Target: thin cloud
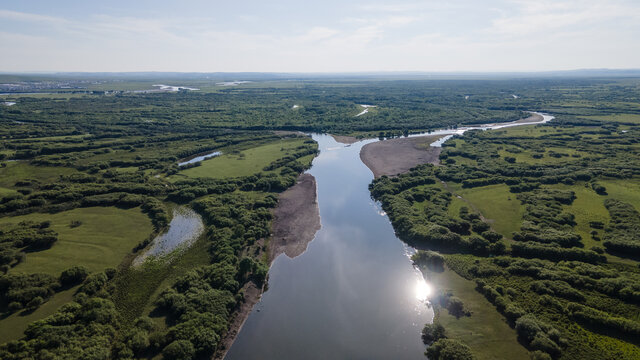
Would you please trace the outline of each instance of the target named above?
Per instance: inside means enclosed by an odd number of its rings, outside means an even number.
[[[544,32],[555,32],[559,29],[565,29],[575,27],[586,27],[598,24],[608,24],[616,20],[623,20],[640,21],[640,5],[633,5],[612,1],[567,1],[563,2],[551,1],[538,1],[534,2],[524,1],[510,1],[517,7],[513,13],[507,13],[492,21],[492,28],[486,29],[488,33],[516,36],[521,36]]]
[[[0,9],[0,18],[17,21],[28,22],[36,22],[41,23],[43,22],[51,24],[65,24],[69,22],[66,19],[62,18],[43,15],[21,12]]]
[[[398,4],[389,3],[349,5],[342,17],[323,14],[294,13],[284,16],[280,13],[261,13],[258,24],[241,11],[220,16],[154,13],[154,17],[142,15],[118,16],[112,13],[92,13],[66,18],[0,9],[0,22],[0,52],[12,55],[0,58],[0,71],[44,70],[75,71],[303,71],[383,71],[404,70],[428,71],[547,70],[562,68],[611,67],[636,67],[640,60],[640,50],[635,44],[640,33],[640,4],[620,0],[604,1],[588,0],[584,2],[575,0],[551,1],[490,0],[486,3],[457,0],[453,4],[430,1]],[[287,23],[287,17],[296,18],[295,27]],[[35,23],[47,30],[34,33]]]

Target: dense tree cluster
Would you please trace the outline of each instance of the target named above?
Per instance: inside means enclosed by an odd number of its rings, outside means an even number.
[[[121,326],[118,313],[112,301],[108,300],[108,276],[104,273],[100,273],[106,280],[98,287],[91,287],[91,293],[86,292],[87,287],[82,287],[75,296],[73,302],[64,305],[54,314],[46,318],[30,324],[25,333],[25,338],[17,341],[12,341],[0,346],[0,357],[4,359],[46,358],[87,359],[105,359],[114,357],[113,347],[117,347],[119,343],[114,343],[114,337]],[[87,278],[84,284],[88,284],[91,280]]]
[[[604,241],[603,243],[609,251],[624,255],[630,256],[640,257],[640,213],[631,205],[618,200],[610,199],[605,200],[605,206],[610,213],[611,221],[606,229]]]
[[[397,177],[376,179],[370,186],[372,196],[381,202],[400,238],[412,245],[428,250],[414,254],[414,262],[429,271],[433,259],[438,259],[433,250],[440,251],[448,268],[477,284],[476,288],[509,322],[518,332],[521,342],[539,359],[564,358],[571,359],[600,358],[607,340],[601,337],[591,342],[584,340],[593,333],[636,344],[640,293],[640,271],[636,264],[621,262],[610,255],[636,259],[640,218],[637,210],[623,199],[610,199],[612,191],[605,188],[605,181],[635,182],[640,173],[638,152],[634,150],[640,139],[637,126],[620,133],[616,124],[582,123],[570,115],[558,115],[558,122],[519,131],[470,131],[445,143],[440,158],[444,166],[417,168]],[[495,189],[497,184],[506,186],[523,211],[518,230],[510,234],[497,232],[476,213],[462,205],[456,217],[451,210],[453,188],[469,189],[490,186]],[[590,193],[605,204],[611,221],[593,220],[580,224],[571,210],[580,191]],[[610,358],[630,356],[628,350],[607,350]],[[436,179],[432,185],[421,181],[415,186],[410,178],[422,179],[426,176]],[[585,247],[585,241],[600,241],[601,235],[606,251],[598,246]],[[578,231],[587,225],[592,238],[586,239]],[[582,325],[586,334],[573,332],[578,324]],[[449,183],[440,187],[440,181]]]
[[[448,339],[444,338],[437,341],[427,348],[425,354],[429,359],[440,360],[471,360],[475,359],[469,347],[457,340],[453,339]]]
[[[11,266],[15,266],[24,260],[27,253],[40,251],[48,249],[57,241],[58,237],[57,233],[49,228],[50,222],[45,221],[40,223],[30,222],[22,222],[15,226],[8,226],[0,227],[0,268],[5,274]]]

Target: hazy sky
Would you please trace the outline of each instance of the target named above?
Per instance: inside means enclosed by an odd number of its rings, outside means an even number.
[[[187,0],[177,1],[155,0],[100,1],[72,0],[0,0],[0,71],[194,71],[201,72],[234,71],[314,72],[359,71],[527,71],[590,68],[640,68],[640,0],[515,0],[359,1],[337,0],[310,1],[298,0],[223,1]]]

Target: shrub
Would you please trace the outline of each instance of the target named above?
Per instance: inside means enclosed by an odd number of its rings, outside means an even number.
[[[481,233],[481,236],[486,239],[492,243],[494,243],[502,239],[503,237],[502,235],[496,232],[491,230],[488,230]]]
[[[547,324],[537,319],[534,315],[529,314],[521,317],[516,321],[516,331],[519,337],[530,349],[543,351],[554,357],[560,356],[561,350],[557,342],[560,342],[559,332]],[[557,340],[556,341],[552,340],[552,337]]]
[[[425,324],[422,331],[422,339],[425,344],[429,345],[436,341],[437,341],[443,338],[446,338],[445,329],[440,323],[435,320],[430,324]]]
[[[72,221],[71,221],[69,226],[72,228],[74,228],[78,227],[82,225],[82,222],[78,220],[74,220]]]
[[[468,311],[465,308],[464,304],[460,298],[453,296],[452,296],[448,298],[447,303],[447,309],[449,313],[457,317],[458,318],[462,316],[469,315],[470,315]]]
[[[573,289],[569,284],[563,281],[559,280],[555,281],[547,280],[533,281],[530,286],[532,290],[541,295],[546,294],[550,295],[564,298],[576,301],[585,301],[585,296],[577,290]]]
[[[609,335],[608,332],[623,334],[632,338],[636,338],[640,337],[640,323],[629,319],[614,316],[602,311],[575,303],[571,303],[568,307],[571,317],[581,323],[592,326]]]
[[[591,185],[593,190],[598,194],[601,195],[607,195],[607,192],[605,187],[598,183],[594,182]]]
[[[490,225],[480,220],[474,220],[472,226],[472,230],[475,232],[480,234],[486,231],[490,230]]]
[[[534,338],[529,345],[532,349],[540,351],[547,353],[553,357],[557,357],[561,352],[560,347],[553,341],[548,337],[544,335],[538,334]]]
[[[37,296],[33,298],[26,304],[25,308],[28,310],[34,310],[38,308],[44,301],[43,297]]]
[[[552,357],[548,354],[542,351],[538,350],[537,350],[530,353],[530,360],[552,360]]]
[[[70,286],[78,284],[85,280],[89,273],[87,269],[81,266],[74,266],[62,272],[59,279],[61,284],[64,286]]]
[[[83,283],[78,292],[82,292],[88,295],[93,295],[102,289],[102,287],[106,284],[108,280],[107,276],[103,273],[95,273],[87,276]]]
[[[164,348],[162,352],[164,359],[171,360],[188,360],[193,359],[195,354],[195,350],[193,346],[190,341],[184,340],[176,340],[171,343]]]
[[[9,311],[14,312],[21,310],[23,307],[23,306],[20,302],[14,301],[10,303],[9,303],[8,307]]]
[[[445,260],[443,256],[436,252],[428,250],[429,251],[418,250],[411,258],[413,262],[420,266],[425,266],[431,270],[434,271],[440,272],[444,271],[444,266]]]
[[[514,322],[526,314],[526,312],[518,306],[514,304],[509,304],[505,307],[504,314],[510,322]]]
[[[431,360],[472,360],[475,358],[472,353],[470,348],[466,345],[457,340],[451,339],[440,339],[427,348],[425,355]]]

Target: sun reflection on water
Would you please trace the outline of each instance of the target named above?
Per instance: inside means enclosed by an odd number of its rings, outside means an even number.
[[[421,279],[420,278],[417,282],[415,289],[416,298],[420,301],[426,301],[430,295],[432,291],[431,287],[425,280]]]

